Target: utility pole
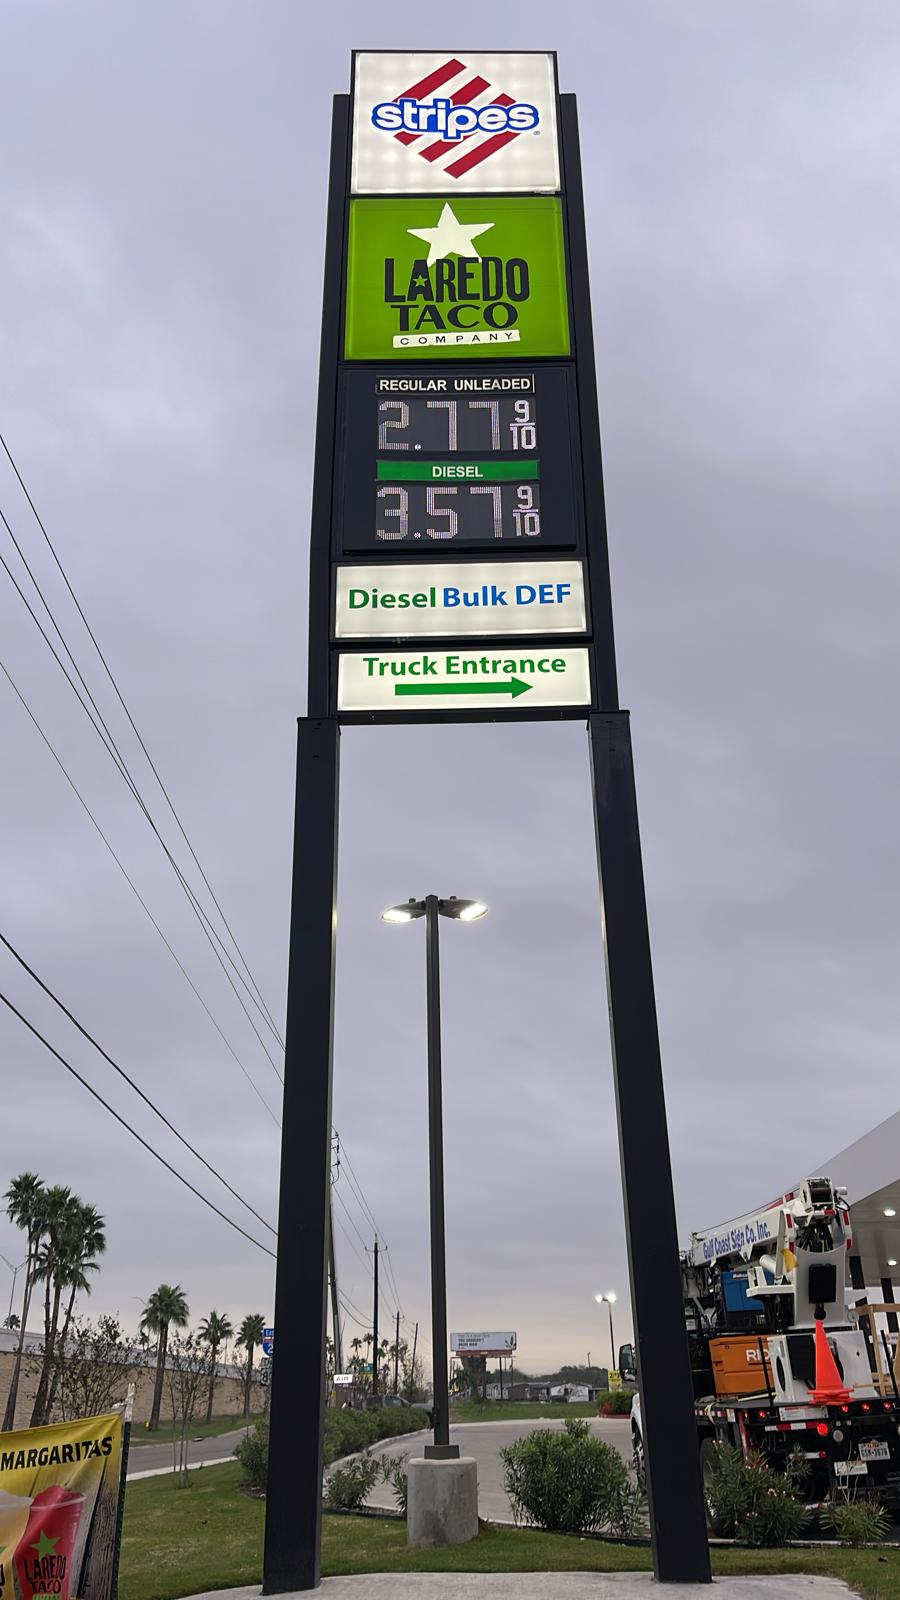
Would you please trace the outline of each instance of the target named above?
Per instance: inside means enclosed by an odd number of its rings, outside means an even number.
[[[378,1390],[378,1342],[379,1338],[378,1317],[378,1301],[379,1289],[378,1266],[379,1244],[376,1236],[374,1244],[374,1299],[373,1322],[373,1349],[372,1394],[373,1398],[377,1396]]]
[[[396,1315],[395,1345],[394,1350],[394,1373],[393,1394],[397,1397],[398,1391],[399,1340],[400,1326],[400,1313],[398,1308]]]
[[[332,1322],[335,1372],[344,1372],[338,1295],[334,1235],[333,1205],[329,1203],[329,1268],[332,1312]]]
[[[411,1374],[411,1386],[410,1399],[412,1402],[412,1387],[415,1383],[416,1365],[415,1367],[418,1331],[418,1322],[415,1323],[414,1336],[412,1354],[412,1361],[410,1370]]]

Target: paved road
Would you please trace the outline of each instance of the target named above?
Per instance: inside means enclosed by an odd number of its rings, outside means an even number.
[[[461,1455],[474,1457],[478,1465],[478,1491],[479,1515],[489,1520],[510,1521],[513,1515],[504,1489],[500,1449],[539,1427],[561,1431],[565,1423],[561,1420],[544,1420],[537,1418],[519,1421],[451,1424],[450,1442],[458,1445]],[[631,1460],[630,1421],[628,1417],[590,1419],[589,1425],[593,1433],[616,1447],[627,1460]],[[427,1432],[421,1432],[402,1440],[387,1440],[372,1448],[372,1455],[409,1458],[422,1455],[432,1436]],[[368,1498],[369,1505],[395,1508],[395,1502],[389,1485],[377,1484]]]
[[[173,1447],[171,1443],[134,1446],[130,1451],[127,1477],[130,1479],[142,1473],[164,1469],[172,1470],[173,1461]],[[241,1428],[211,1438],[202,1438],[190,1443],[189,1463],[209,1462],[231,1457],[236,1445],[246,1432],[246,1428]]]

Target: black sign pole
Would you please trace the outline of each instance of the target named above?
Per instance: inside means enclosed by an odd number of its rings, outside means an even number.
[[[628,713],[619,710],[581,164],[575,95],[561,95],[561,135],[569,240],[569,261],[583,456],[596,693],[605,714],[591,713],[588,721],[621,1168],[635,1341],[640,1359],[641,1414],[655,1576],[661,1582],[711,1582],[711,1576],[680,1271],[677,1232]]]
[[[711,1572],[699,1466],[699,1452],[679,1262],[679,1255],[628,712],[590,715],[589,728],[597,848],[604,921],[604,939],[628,1259],[635,1340],[638,1353],[642,1427],[655,1575],[660,1582],[711,1582]]]
[[[326,1322],[330,1190],[331,1110],[339,777],[339,724],[329,713],[330,534],[349,114],[349,96],[334,96],[311,532],[308,700],[310,715],[299,720],[275,1305],[278,1358],[272,1381],[262,1593],[271,1594],[314,1589],[320,1581]]]

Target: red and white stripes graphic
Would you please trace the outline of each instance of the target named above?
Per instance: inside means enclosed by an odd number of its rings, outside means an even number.
[[[518,131],[507,131],[486,136],[478,131],[468,134],[457,140],[431,139],[430,135],[418,134],[403,130],[392,135],[401,144],[418,147],[417,153],[432,164],[451,153],[456,158],[442,167],[443,172],[456,179],[460,178],[521,135]],[[398,102],[403,99],[426,100],[469,71],[463,62],[455,58],[451,59],[393,98]],[[473,104],[478,99],[481,105],[511,106],[517,102],[506,93],[496,93],[490,98],[480,99],[491,87],[490,81],[477,74],[470,77],[448,96],[453,106]]]

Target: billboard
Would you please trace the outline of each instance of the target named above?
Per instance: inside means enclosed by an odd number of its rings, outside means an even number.
[[[345,356],[351,360],[423,358],[566,356],[570,350],[569,316],[562,209],[558,196],[451,198],[354,199],[350,204],[345,320]]]
[[[421,52],[361,51],[354,54],[351,194],[557,191],[560,186],[557,126],[555,57],[552,52]]]
[[[516,1354],[517,1336],[515,1332],[492,1332],[478,1333],[467,1332],[463,1333],[450,1333],[451,1349],[457,1355],[479,1355],[499,1357],[510,1356]]]

